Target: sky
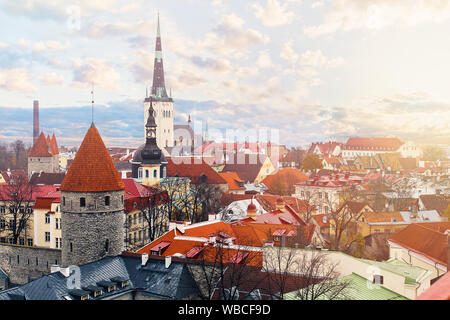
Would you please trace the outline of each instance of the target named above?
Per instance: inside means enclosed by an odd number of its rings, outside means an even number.
[[[143,138],[143,101],[146,89],[152,82],[157,16],[160,15],[166,86],[175,101],[175,123],[186,123],[189,113],[194,121],[207,122],[210,130],[273,128],[279,130],[280,143],[295,146],[331,139],[343,141],[352,136],[395,136],[405,141],[411,140],[421,144],[450,144],[450,62],[450,0],[164,0],[139,0],[131,1],[109,0],[0,0],[0,140],[23,139],[31,142],[33,100],[39,100],[41,108],[41,126],[47,133],[55,132],[60,141],[70,144],[80,142],[91,121],[91,83],[95,86],[96,123],[104,139],[111,144],[139,144]]]

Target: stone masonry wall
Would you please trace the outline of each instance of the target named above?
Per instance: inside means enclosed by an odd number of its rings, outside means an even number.
[[[51,267],[54,264],[61,264],[61,251],[62,250],[36,247],[27,247],[4,244],[0,244],[0,266],[9,276],[11,282],[17,284],[25,284],[31,279],[35,279],[50,273]]]
[[[72,265],[78,265],[96,261],[106,256],[115,256],[121,254],[124,248],[124,220],[123,197],[123,191],[113,191],[111,192],[91,192],[87,193],[77,192],[62,192],[61,196],[63,197],[61,209],[62,233],[63,244],[62,249],[62,263],[67,266]],[[86,198],[86,207],[80,207],[80,197]],[[110,206],[105,205],[105,197],[110,196]],[[106,251],[106,244],[108,241],[108,251]]]

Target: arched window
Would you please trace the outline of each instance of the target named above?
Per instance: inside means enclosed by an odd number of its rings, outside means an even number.
[[[80,207],[85,207],[86,205],[86,200],[83,196],[81,199],[80,197]]]
[[[105,196],[105,206],[109,206],[110,204],[110,196]]]
[[[153,177],[156,178],[157,178],[157,170],[155,169],[153,173]]]

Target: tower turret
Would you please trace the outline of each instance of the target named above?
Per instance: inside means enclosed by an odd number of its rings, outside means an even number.
[[[83,264],[98,260],[106,256],[120,255],[123,250],[124,234],[124,184],[95,125],[92,123],[64,179],[60,189],[61,193],[62,251],[62,263],[67,266]]]

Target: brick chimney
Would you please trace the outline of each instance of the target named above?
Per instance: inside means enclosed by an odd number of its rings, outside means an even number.
[[[39,136],[39,101],[35,100],[33,103],[33,146]]]

